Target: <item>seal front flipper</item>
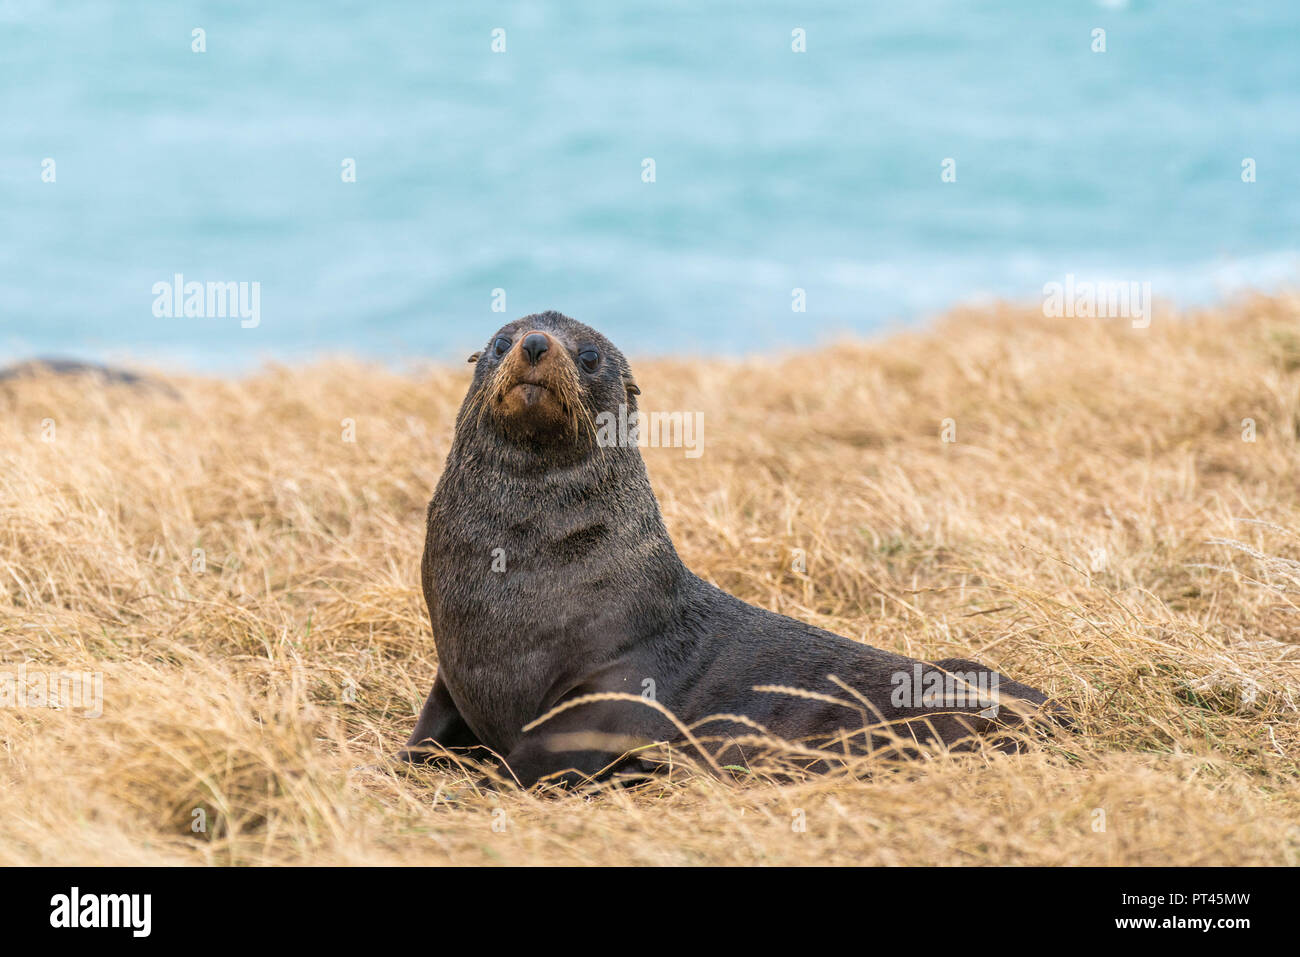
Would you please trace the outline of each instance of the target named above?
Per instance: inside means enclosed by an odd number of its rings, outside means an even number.
[[[477,761],[488,759],[491,755],[467,724],[454,702],[439,670],[425,705],[422,709],[413,732],[402,751],[397,754],[397,760],[418,764],[429,764],[444,767],[455,767],[459,763],[445,751],[464,752],[464,757]]]

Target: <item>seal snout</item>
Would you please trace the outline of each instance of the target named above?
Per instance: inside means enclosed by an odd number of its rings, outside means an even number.
[[[544,354],[549,350],[550,344],[549,336],[541,332],[534,331],[527,334],[521,342],[520,348],[532,366],[536,366]]]
[[[500,354],[500,361],[487,395],[494,413],[511,428],[535,437],[546,433],[556,438],[576,434],[584,413],[577,370],[564,340],[550,333],[534,327],[515,340],[512,346]]]
[[[557,368],[556,356],[560,350],[552,350],[553,340],[546,332],[534,330],[527,333],[520,339],[515,351],[508,359],[508,364],[512,369],[515,380],[514,388],[522,391],[531,406],[545,391],[553,391],[552,386],[556,376],[561,374]]]

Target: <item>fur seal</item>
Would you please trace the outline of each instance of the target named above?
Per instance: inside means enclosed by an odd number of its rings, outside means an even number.
[[[688,743],[716,768],[746,762],[758,737],[810,744],[805,768],[825,770],[825,746],[840,754],[940,740],[949,746],[1025,724],[1047,696],[971,661],[951,659],[931,664],[887,652],[748,604],[690,573],[668,537],[637,443],[606,444],[594,425],[601,413],[636,412],[638,390],[625,357],[595,329],[552,311],[507,323],[470,362],[477,362],[445,466],[428,509],[422,581],[439,658],[436,680],[400,759],[419,762],[463,752],[495,754],[522,788],[544,781],[576,786],[621,769],[647,770],[630,752],[648,742]]]

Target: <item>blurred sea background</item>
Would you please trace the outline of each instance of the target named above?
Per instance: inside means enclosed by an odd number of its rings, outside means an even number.
[[[1043,284],[1065,278],[1150,281],[1154,297],[1185,305],[1293,285],[1300,267],[1300,2],[1190,2],[734,2],[216,3],[150,4],[0,0],[0,361],[45,354],[139,361],[197,371],[230,371],[327,354],[460,360],[508,319],[552,307],[598,327],[628,354],[742,354],[828,342],[837,335],[917,322],[954,305],[997,298],[1041,302]],[[156,318],[152,286],[179,273],[187,280],[260,282],[260,325],[248,330],[231,318]],[[793,288],[806,290],[806,312],[791,311]],[[1255,160],[1257,182],[1242,182],[1242,159]],[[956,183],[941,182],[944,159],[956,160]],[[792,52],[794,29],[806,30],[806,53]],[[193,29],[205,30],[206,53],[192,52]],[[1093,29],[1106,30],[1106,53],[1093,52]],[[493,312],[493,289],[506,290],[506,312]],[[655,183],[642,182],[643,159],[655,160]],[[56,182],[41,181],[44,159],[55,160]],[[491,51],[495,28],[505,30],[505,53]],[[346,158],[356,160],[356,183],[340,176]]]

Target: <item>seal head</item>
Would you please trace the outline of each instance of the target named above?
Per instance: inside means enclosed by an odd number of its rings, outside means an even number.
[[[483,350],[469,357],[477,369],[458,424],[458,431],[470,426],[466,419],[472,417],[476,428],[488,428],[505,441],[531,451],[591,453],[596,437],[595,416],[602,411],[616,411],[620,404],[633,404],[638,391],[625,358],[605,337],[589,327],[553,311],[520,319],[501,328]]]

